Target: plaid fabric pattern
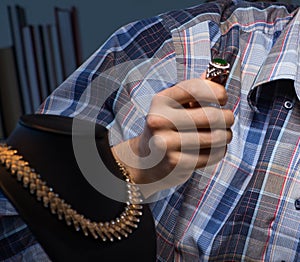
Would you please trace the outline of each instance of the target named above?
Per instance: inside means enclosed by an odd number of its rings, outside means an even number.
[[[74,116],[98,122],[111,130],[111,143],[115,144],[138,135],[142,132],[145,118],[150,106],[152,96],[182,80],[198,77],[204,72],[209,61],[214,57],[222,57],[231,63],[232,71],[225,87],[230,98],[227,105],[234,113],[233,139],[223,160],[219,164],[196,171],[186,183],[178,187],[173,193],[151,205],[156,224],[158,249],[157,261],[300,261],[300,211],[295,209],[294,203],[300,196],[300,175],[299,171],[300,157],[299,137],[300,123],[300,79],[299,32],[300,14],[297,7],[290,5],[222,0],[181,10],[173,11],[126,25],[116,32],[43,103],[38,113]],[[0,216],[7,219],[17,215],[4,196],[0,196]],[[5,237],[11,246],[17,245],[7,233]],[[10,228],[16,231],[25,225],[21,224]],[[23,245],[23,251],[33,245],[29,243]],[[288,108],[285,103],[290,102],[293,108]]]
[[[0,240],[0,261],[39,261],[44,262],[49,261],[49,259],[26,225],[21,218],[17,215],[13,216],[7,216],[1,217],[0,222],[0,233],[1,231]]]

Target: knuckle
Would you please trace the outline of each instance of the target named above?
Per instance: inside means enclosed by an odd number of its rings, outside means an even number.
[[[176,152],[169,152],[167,155],[167,161],[169,169],[171,170],[175,168],[179,162],[180,159],[178,158],[180,158],[178,153]]]
[[[228,115],[227,120],[228,118],[227,122],[229,126],[232,126],[234,123],[234,119],[235,121],[234,116],[234,115],[232,111],[231,110],[227,110],[228,114],[227,112]]]
[[[159,146],[161,142],[161,137],[157,136],[159,135],[156,135],[152,136],[149,142],[149,144],[151,147],[156,149],[160,147]]]
[[[174,146],[174,142],[176,141],[172,135],[170,133],[169,135],[165,135],[163,138],[165,144],[167,148],[171,147],[169,146],[173,144],[173,148]]]
[[[159,135],[156,135],[151,138],[151,147],[155,149],[156,150],[162,151],[160,150],[165,150],[165,142],[166,142],[164,137],[163,137]]]
[[[160,101],[161,97],[163,96],[163,92],[159,92],[161,93],[156,93],[152,98],[152,102],[151,100],[152,104],[158,103],[156,102]]]
[[[168,96],[166,95],[164,91],[163,91],[159,93],[158,93],[153,96],[151,100],[151,104],[150,111],[153,110],[155,111],[157,109],[165,106]],[[172,88],[171,87],[168,91],[168,92],[172,92]]]
[[[151,103],[151,107],[150,108],[156,107],[154,106],[159,102],[157,101],[161,98],[158,97],[162,95],[158,94],[160,93],[156,94],[152,97]]]
[[[221,87],[218,87],[217,92],[217,97],[220,104],[220,105],[224,105],[226,104],[228,100],[228,96],[226,91],[224,87],[223,86],[219,86]]]
[[[158,128],[162,126],[162,121],[163,121],[161,117],[158,116],[153,114],[149,114],[148,116],[147,114],[146,123],[147,127],[151,130],[155,130],[160,129]]]
[[[227,130],[227,144],[228,144],[232,141],[233,137],[233,133],[231,129]]]

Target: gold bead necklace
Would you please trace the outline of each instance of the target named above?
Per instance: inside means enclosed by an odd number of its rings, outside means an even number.
[[[117,162],[118,165],[127,183],[128,193],[128,199],[124,211],[116,218],[110,221],[102,222],[98,222],[92,221],[72,208],[70,204],[61,199],[57,193],[42,180],[40,175],[36,173],[34,169],[30,167],[28,162],[24,160],[22,156],[17,154],[17,151],[2,143],[0,146],[0,158],[1,164],[5,166],[11,175],[15,177],[18,181],[22,183],[23,187],[28,189],[31,194],[35,195],[36,199],[42,203],[45,208],[49,208],[52,214],[57,216],[59,220],[65,220],[66,225],[70,226],[73,225],[76,231],[82,231],[85,236],[92,235],[96,239],[100,238],[103,242],[108,240],[112,242],[116,239],[121,241],[122,237],[127,238],[138,225],[143,207],[141,204],[143,202],[140,191],[137,185],[133,184],[127,171],[121,163]]]

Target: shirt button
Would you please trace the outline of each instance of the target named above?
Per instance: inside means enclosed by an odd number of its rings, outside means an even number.
[[[284,107],[288,110],[292,109],[293,107],[293,102],[292,102],[288,100],[284,102]]]
[[[296,199],[295,202],[295,206],[296,210],[300,210],[300,198],[298,199]]]

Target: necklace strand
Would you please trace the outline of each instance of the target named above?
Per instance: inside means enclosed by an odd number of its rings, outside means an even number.
[[[92,235],[96,239],[100,239],[103,241],[108,241],[120,240],[124,237],[127,238],[129,234],[131,234],[138,226],[143,207],[141,194],[137,185],[133,184],[127,171],[121,163],[117,162],[118,165],[127,183],[128,200],[124,210],[118,217],[110,221],[102,222],[98,222],[92,221],[72,208],[70,204],[61,199],[57,193],[42,180],[40,175],[36,173],[34,169],[30,167],[28,162],[24,160],[22,156],[17,154],[17,151],[2,143],[0,146],[0,161],[7,169],[12,176],[16,177],[17,180],[22,183],[23,187],[28,189],[31,194],[35,195],[36,199],[42,203],[45,208],[49,208],[52,214],[57,216],[59,220],[65,220],[65,223],[69,226],[73,225],[76,231],[82,231],[85,236]]]

